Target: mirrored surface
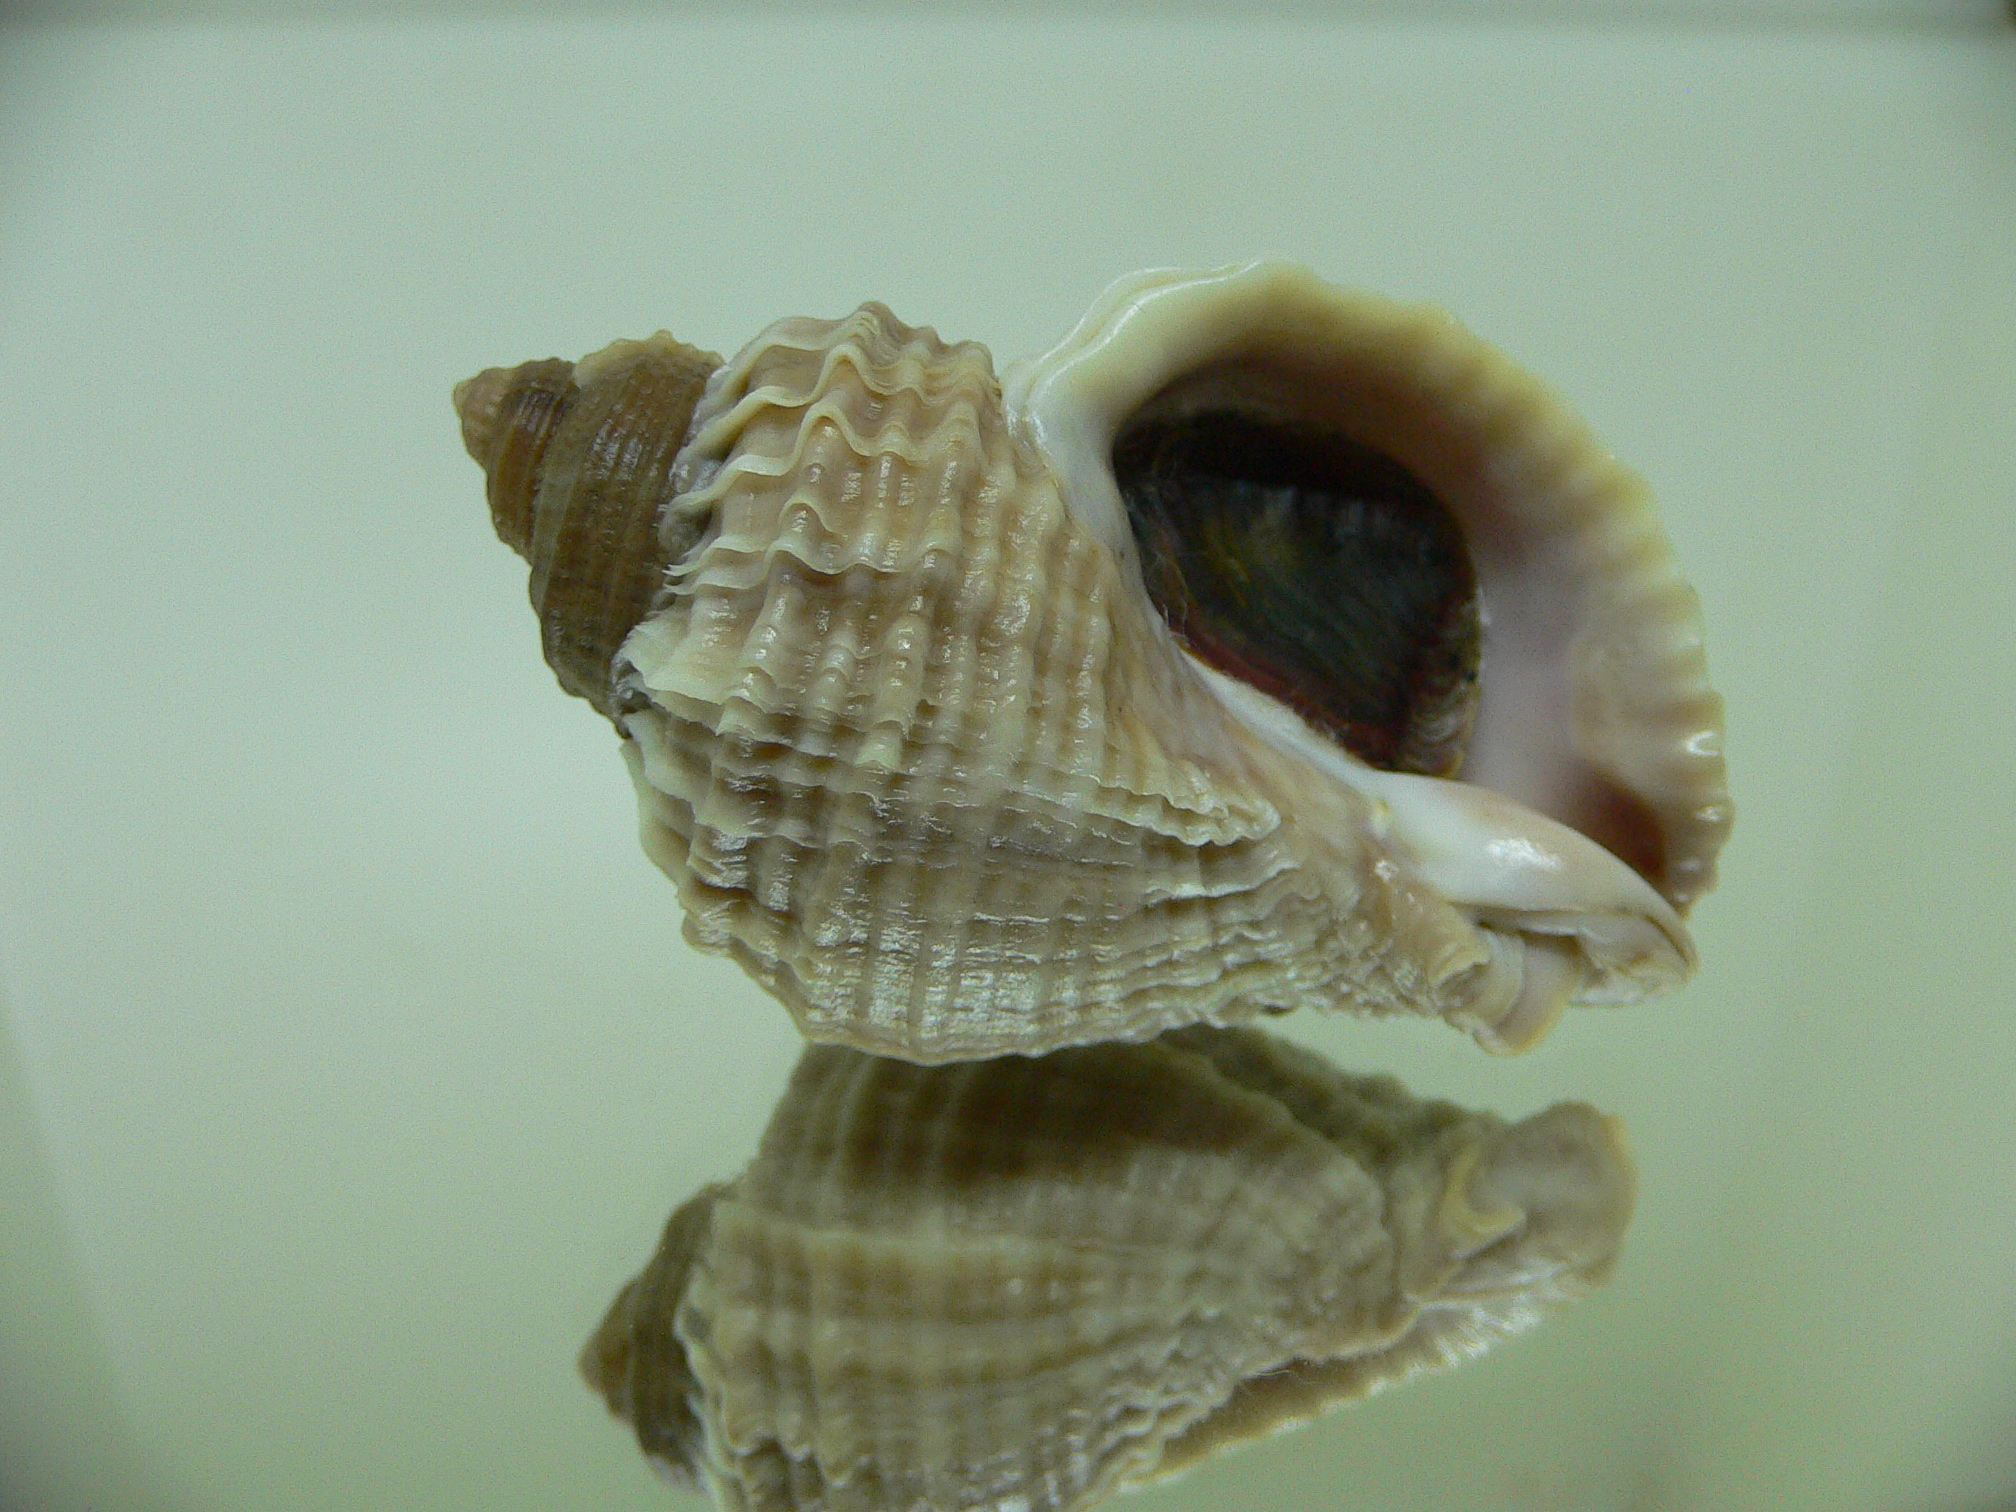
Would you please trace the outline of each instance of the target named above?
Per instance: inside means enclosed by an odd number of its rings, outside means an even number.
[[[1991,33],[1489,24],[1391,17],[741,16],[719,9],[679,17],[17,27],[0,31],[0,614],[0,957],[5,1007],[0,1356],[0,1486],[63,1508],[678,1507],[573,1371],[580,1345],[685,1197],[746,1161],[802,1047],[784,1014],[731,964],[685,950],[672,889],[638,852],[634,803],[604,722],[554,691],[525,611],[523,566],[491,537],[446,395],[481,367],[666,328],[720,351],[787,311],[837,317],[867,298],[1008,355],[1040,349],[1124,270],[1289,255],[1337,282],[1441,304],[1549,380],[1652,486],[1705,615],[1742,817],[1717,890],[1694,911],[1701,975],[1658,1005],[1575,1015],[1528,1056],[1493,1059],[1444,1026],[1290,1017],[1279,1029],[1337,1062],[1517,1120],[1580,1099],[1628,1119],[1644,1191],[1618,1273],[1550,1329],[1141,1493],[1132,1507],[1900,1509],[2005,1505],[2016,1486],[2016,1209],[2008,760],[2016,715],[2009,660],[2016,194],[2012,42]]]
[[[620,1294],[582,1355],[581,1369],[662,1475],[736,1509],[1007,1507],[1062,1512],[1147,1484],[1410,1378],[1458,1366],[1608,1279],[1632,1208],[1635,1179],[1621,1126],[1584,1104],[1559,1104],[1516,1125],[1411,1096],[1394,1077],[1355,1077],[1264,1031],[1196,1026],[1141,1044],[1108,1044],[956,1065],[922,1066],[820,1045],[803,1053],[748,1169],[676,1209],[649,1264]]]

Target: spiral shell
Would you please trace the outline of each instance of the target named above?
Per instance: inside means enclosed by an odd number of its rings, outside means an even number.
[[[1500,1051],[1532,1044],[1570,1002],[1634,1002],[1683,980],[1695,958],[1680,912],[1709,882],[1729,811],[1697,612],[1638,485],[1531,379],[1440,314],[1342,293],[1285,264],[1147,276],[1117,284],[1057,349],[997,379],[985,349],[905,325],[874,303],[841,321],[782,320],[713,372],[675,441],[683,402],[646,401],[639,344],[622,344],[575,367],[576,411],[621,434],[585,446],[593,466],[488,465],[499,520],[531,499],[532,541],[634,542],[637,519],[655,522],[655,547],[596,579],[657,584],[645,611],[633,586],[586,596],[611,614],[584,631],[544,609],[548,643],[591,647],[586,673],[555,667],[616,720],[637,787],[645,849],[678,882],[690,941],[732,955],[787,1005],[809,1037],[925,1062],[1051,1049],[1306,1006],[1440,1015]],[[1149,427],[1178,440],[1225,417],[1266,446],[1357,449],[1418,484],[1453,521],[1460,570],[1417,595],[1442,607],[1418,662],[1437,690],[1388,741],[1398,765],[1385,770],[1348,748],[1296,668],[1325,663],[1335,636],[1292,624],[1257,656],[1221,618],[1254,576],[1252,532],[1203,556],[1221,578],[1175,612],[1185,520],[1143,518],[1114,462]],[[463,399],[465,435],[478,458],[530,456],[493,401]],[[1254,593],[1269,615],[1329,611],[1322,565],[1294,592]],[[482,394],[558,381],[485,374]],[[681,395],[709,358],[678,359]],[[1252,668],[1285,643],[1288,671]]]
[[[610,674],[616,651],[657,595],[678,543],[663,541],[657,518],[672,495],[671,467],[709,374],[721,365],[719,355],[689,347],[662,333],[641,342],[618,342],[578,364],[552,359],[484,372],[456,387],[455,397],[467,450],[486,470],[492,518],[499,537],[531,563],[530,596],[542,628],[545,655],[563,688],[615,719],[619,709]]]
[[[808,1048],[747,1172],[678,1209],[651,1264],[621,1294],[582,1356],[583,1371],[669,1479],[708,1487],[730,1512],[873,1512],[991,1507],[1068,1512],[1417,1373],[1452,1366],[1606,1278],[1630,1214],[1634,1180],[1618,1127],[1583,1105],[1561,1105],[1516,1125],[1411,1097],[1391,1078],[1354,1077],[1259,1031],[1197,1028],[1150,1041],[927,1069],[831,1046]]]

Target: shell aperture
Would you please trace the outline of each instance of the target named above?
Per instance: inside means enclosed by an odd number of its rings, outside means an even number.
[[[647,854],[677,882],[690,942],[731,955],[788,1007],[808,1037],[928,1064],[1125,1038],[1307,1006],[1441,1016],[1497,1051],[1533,1044],[1569,1003],[1636,1002],[1685,979],[1694,955],[1680,912],[1709,882],[1730,811],[1696,608],[1639,486],[1541,386],[1441,314],[1341,292],[1286,264],[1123,279],[1054,350],[996,373],[984,347],[943,341],[872,303],[839,321],[780,320],[719,367],[626,342],[573,366],[575,398],[533,465],[539,414],[516,449],[471,439],[500,519],[532,517],[533,593],[562,684],[591,696],[624,736]],[[631,587],[554,595],[539,553],[567,561],[574,531],[629,565],[572,574]],[[465,434],[482,438],[495,380],[463,395]],[[1356,606],[1332,592],[1343,538],[1358,556]]]
[[[926,1068],[825,1045],[805,1051],[752,1163],[736,1181],[709,1187],[673,1214],[658,1253],[618,1298],[581,1358],[584,1373],[668,1479],[705,1487],[735,1512],[843,1512],[1021,1506],[1032,1512],[1069,1512],[1425,1371],[1451,1367],[1601,1283],[1613,1267],[1635,1192],[1620,1127],[1583,1104],[1562,1104],[1516,1124],[1410,1096],[1393,1078],[1348,1076],[1313,1054],[1258,1031],[1192,1028],[1149,1042]]]
[[[1225,410],[1129,425],[1114,446],[1114,472],[1142,553],[1144,584],[1173,632],[1199,657],[1290,706],[1373,767],[1455,776],[1474,716],[1481,635],[1474,577],[1459,527],[1437,500],[1397,462],[1338,434],[1274,424]]]

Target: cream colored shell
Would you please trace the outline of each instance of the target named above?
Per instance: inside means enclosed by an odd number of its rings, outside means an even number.
[[[842,321],[779,321],[722,366],[664,337],[616,345],[555,378],[544,363],[482,375],[460,397],[471,451],[486,462],[500,530],[534,557],[534,589],[555,670],[618,723],[637,788],[644,848],[678,884],[690,941],[732,955],[786,1004],[807,1036],[922,1062],[1030,1052],[1308,1006],[1441,1016],[1497,1051],[1533,1044],[1568,1003],[1630,1003],[1672,987],[1695,962],[1681,912],[1708,884],[1729,818],[1717,699],[1707,684],[1698,613],[1639,483],[1533,380],[1439,312],[1341,292],[1288,264],[1263,263],[1199,274],[1152,272],[1117,283],[1057,349],[997,377],[983,347],[943,342],[870,303]],[[1192,658],[1149,601],[1109,461],[1115,436],[1135,420],[1224,406],[1329,428],[1395,457],[1433,490],[1459,521],[1476,567],[1483,619],[1482,698],[1461,781],[1373,770],[1279,703]],[[692,413],[676,453],[628,415]],[[558,385],[564,414],[545,466],[545,392]],[[634,519],[657,521],[653,550],[638,558]],[[662,581],[640,624],[634,584]],[[665,397],[629,398],[661,371]]]
[[[690,939],[732,954],[788,1005],[808,1036],[929,1062],[1114,1038],[1304,1006],[1443,1015],[1494,1048],[1520,1048],[1545,1031],[1565,1001],[1628,1002],[1671,986],[1692,968],[1691,944],[1674,908],[1647,880],[1570,826],[1481,785],[1371,771],[1278,705],[1187,657],[1146,599],[1103,459],[1118,421],[1200,360],[1220,388],[1229,380],[1209,340],[1173,351],[1138,293],[1121,290],[1054,354],[1015,373],[1005,400],[984,349],[905,326],[874,304],[841,322],[781,321],[711,378],[680,460],[666,531],[702,538],[621,652],[645,848],[680,883]],[[1693,607],[1638,490],[1530,382],[1443,317],[1340,296],[1304,276],[1264,270],[1257,277],[1328,315],[1358,379],[1332,382],[1324,403],[1391,411],[1404,448],[1413,408],[1473,426],[1499,449],[1479,460],[1445,437],[1430,481],[1477,493],[1476,473],[1514,478],[1524,507],[1573,517],[1525,528],[1585,579],[1621,562],[1607,586],[1579,590],[1596,628],[1531,669],[1509,655],[1516,606],[1503,594],[1487,655],[1482,764],[1539,786],[1580,783],[1492,736],[1579,718],[1595,763],[1637,782],[1674,837],[1661,879],[1682,902],[1703,880],[1726,808]],[[1215,313],[1230,289],[1251,305],[1251,271],[1189,287],[1159,282]],[[1308,330],[1304,309],[1271,314],[1265,340]],[[1264,375],[1266,403],[1284,404],[1293,367]],[[1652,629],[1607,624],[1650,606]]]
[[[1410,1097],[1391,1077],[1354,1077],[1258,1031],[1194,1029],[1153,1041],[929,1069],[826,1046],[807,1050],[748,1170],[731,1185],[711,1187],[673,1214],[657,1257],[618,1299],[582,1358],[583,1370],[670,1479],[707,1486],[730,1512],[929,1512],[979,1508],[1066,1512],[1422,1371],[1455,1364],[1607,1277],[1632,1205],[1633,1177],[1617,1126],[1582,1105],[1561,1105],[1516,1125]]]

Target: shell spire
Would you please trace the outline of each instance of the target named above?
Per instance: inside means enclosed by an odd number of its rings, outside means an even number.
[[[617,720],[619,704],[611,676],[615,651],[651,606],[672,556],[658,531],[659,517],[673,495],[670,470],[702,392],[721,359],[661,333],[644,341],[620,341],[574,364],[557,358],[486,370],[456,387],[454,395],[466,450],[486,471],[488,498],[497,535],[531,565],[530,596],[541,623],[544,654],[564,689]]]

